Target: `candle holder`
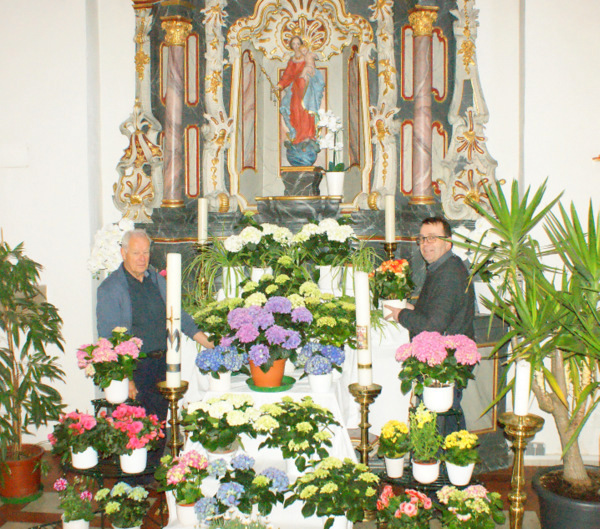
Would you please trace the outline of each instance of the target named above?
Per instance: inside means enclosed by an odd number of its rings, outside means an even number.
[[[393,242],[394,243],[386,242],[384,244],[384,249],[386,253],[387,257],[387,260],[393,260],[395,257],[395,253],[397,249],[399,243]]]
[[[160,393],[169,401],[170,413],[171,438],[170,441],[171,454],[173,458],[177,457],[181,448],[183,447],[183,440],[179,434],[179,427],[180,423],[177,403],[186,392],[189,385],[187,381],[181,381],[180,386],[176,387],[168,387],[165,380],[157,384]]]
[[[524,491],[524,454],[527,444],[544,425],[544,419],[534,414],[529,414],[525,416],[521,416],[517,415],[512,412],[504,412],[499,415],[498,421],[504,430],[505,434],[512,443],[512,449],[515,455],[511,480],[511,490],[508,494],[508,499],[510,504],[509,513],[510,529],[522,529],[524,510],[524,504],[526,499],[526,495]]]
[[[368,386],[362,386],[354,382],[348,386],[350,392],[353,396],[356,402],[360,405],[361,411],[361,421],[359,425],[361,432],[361,440],[358,449],[361,456],[361,463],[368,466],[369,462],[369,453],[374,446],[368,441],[369,429],[371,425],[368,421],[369,407],[379,395],[383,387],[377,384],[372,384]]]
[[[198,283],[200,287],[200,293],[202,298],[205,299],[208,297],[208,281],[205,274],[203,258],[206,253],[211,245],[212,244],[208,241],[200,243],[200,242],[195,243],[195,247],[197,252],[200,257],[200,262],[198,278]]]

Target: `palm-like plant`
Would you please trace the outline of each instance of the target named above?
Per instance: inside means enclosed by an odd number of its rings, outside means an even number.
[[[578,435],[598,403],[599,395],[598,372],[600,356],[600,218],[595,219],[591,204],[586,225],[581,223],[574,205],[566,210],[559,202],[560,196],[542,206],[546,186],[545,182],[532,196],[528,190],[521,196],[515,181],[508,200],[499,184],[487,190],[490,204],[489,210],[478,204],[471,204],[490,224],[490,230],[481,241],[467,240],[457,244],[475,251],[473,273],[489,280],[492,299],[483,299],[484,303],[493,315],[500,317],[510,330],[495,347],[496,352],[509,341],[512,347],[508,365],[522,359],[530,363],[532,370],[532,388],[541,409],[554,417],[563,451],[563,478],[572,483],[585,486],[591,484],[582,459],[578,443]],[[542,226],[549,240],[548,246],[543,246],[531,233],[537,230],[542,235]],[[498,401],[515,385],[512,379],[498,396]],[[551,209],[558,204],[559,215],[552,214]]]

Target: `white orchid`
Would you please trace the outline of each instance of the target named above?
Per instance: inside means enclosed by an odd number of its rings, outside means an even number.
[[[333,160],[329,162],[329,171],[344,171],[344,162],[337,162],[337,154],[342,152],[344,146],[343,142],[338,140],[338,135],[342,129],[342,122],[331,110],[327,111],[320,109],[318,113],[318,117],[317,128],[324,130],[318,139],[318,143],[321,149],[329,149],[333,151]]]
[[[122,237],[128,231],[134,229],[135,225],[131,220],[125,218],[116,223],[107,224],[95,233],[94,244],[90,256],[87,262],[87,267],[94,277],[99,277],[101,272],[105,272],[109,273],[117,269],[120,265],[122,261],[120,250]]]

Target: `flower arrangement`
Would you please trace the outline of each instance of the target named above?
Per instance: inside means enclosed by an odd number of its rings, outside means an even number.
[[[280,402],[261,406],[261,416],[256,420],[254,427],[257,433],[265,435],[265,439],[258,448],[269,447],[280,448],[284,458],[295,460],[295,464],[299,471],[303,471],[313,456],[323,459],[329,456],[327,448],[331,448],[332,444],[331,440],[332,436],[331,428],[340,425],[331,412],[313,401],[311,397],[306,396],[299,402],[294,400],[290,397],[283,397]]]
[[[92,415],[76,411],[65,413],[60,415],[59,421],[54,427],[53,432],[48,435],[48,439],[52,446],[52,452],[55,454],[60,454],[63,462],[67,460],[70,450],[76,453],[84,452],[89,447],[98,448],[100,430],[97,419]]]
[[[248,360],[248,355],[245,353],[239,353],[235,347],[231,346],[227,347],[222,345],[218,345],[211,349],[203,349],[198,353],[195,361],[196,365],[203,374],[208,374],[217,379],[220,373],[232,372],[233,373],[243,370]]]
[[[211,452],[226,449],[236,441],[240,442],[240,435],[243,433],[253,438],[256,434],[253,425],[260,414],[259,410],[255,408],[253,399],[247,395],[226,393],[206,400],[190,404],[187,410],[182,411],[182,422],[186,431],[190,433],[190,440],[200,442],[205,449]]]
[[[379,479],[375,474],[371,473],[366,465],[354,462],[347,458],[342,461],[333,457],[328,457],[317,464],[314,470],[298,478],[294,485],[293,494],[285,500],[285,507],[296,501],[303,501],[302,513],[305,518],[314,515],[328,517],[323,529],[329,529],[334,521],[333,516],[345,516],[349,521],[354,522],[364,519],[364,510],[376,510],[377,490]]]
[[[208,475],[207,467],[208,461],[205,456],[194,450],[190,450],[175,458],[168,454],[161,459],[160,464],[155,473],[155,477],[160,486],[160,490],[173,491],[176,502],[185,505],[193,504],[204,496],[201,489],[203,481]]]
[[[464,388],[473,376],[472,372],[473,366],[480,361],[481,356],[474,341],[463,335],[443,336],[437,332],[430,332],[424,331],[414,337],[410,343],[401,345],[396,352],[396,360],[402,363],[402,368],[398,376],[401,381],[401,390],[405,394],[410,391],[415,380],[415,394],[421,394],[424,386],[453,383],[459,388]]]
[[[100,418],[105,419],[109,427],[109,431],[104,440],[105,445],[101,451],[119,455],[132,453],[134,449],[143,448],[151,449],[155,447],[160,439],[165,436],[159,420],[155,414],[146,414],[144,407],[134,406],[122,403],[109,415],[101,411]]]
[[[133,221],[124,217],[118,223],[108,224],[96,232],[94,240],[94,245],[87,263],[88,269],[93,275],[93,277],[98,278],[102,272],[110,273],[118,268],[122,262],[121,251],[121,241],[124,234],[128,231],[133,230],[135,226]]]
[[[320,266],[326,265],[335,266],[349,262],[353,250],[351,245],[358,241],[352,225],[353,221],[347,216],[340,219],[326,218],[317,223],[306,223],[296,235],[292,238],[296,244],[301,244],[304,260]]]
[[[379,440],[378,455],[381,457],[386,457],[391,459],[403,457],[410,449],[409,429],[406,423],[395,420],[390,420],[384,424],[381,430],[381,434]]]
[[[186,308],[195,321],[199,324],[201,324],[204,331],[214,343],[219,344],[222,338],[231,334],[231,330],[227,321],[227,314],[234,309],[244,304],[242,298],[226,298],[219,301],[213,301]]]
[[[114,380],[132,379],[138,358],[143,358],[146,354],[139,352],[143,342],[138,338],[127,334],[127,330],[122,327],[116,327],[113,331],[110,339],[100,338],[96,344],[81,345],[77,352],[78,367],[84,370],[86,376],[93,378],[94,383],[104,389]]]
[[[408,261],[403,259],[383,261],[373,272],[369,273],[369,277],[373,296],[373,303],[377,307],[379,300],[386,300],[395,299],[402,300],[408,297],[414,286],[411,277],[410,267]]]
[[[438,459],[438,453],[442,444],[442,437],[439,435],[437,425],[437,414],[427,409],[422,402],[417,408],[409,413],[410,435],[410,446],[413,460],[424,463],[433,461]]]
[[[466,430],[459,430],[461,431],[453,432],[445,437],[443,445],[443,452],[442,459],[450,463],[460,466],[465,466],[479,461],[479,456],[477,448],[479,444],[477,435]]]
[[[127,528],[140,526],[149,508],[148,493],[143,487],[139,486],[133,487],[124,482],[118,482],[111,489],[107,488],[103,488],[97,491],[95,495],[95,499],[102,510],[114,527],[119,528]]]
[[[52,488],[57,492],[60,500],[59,505],[63,512],[62,518],[66,522],[77,520],[91,521],[94,517],[94,510],[92,504],[92,494],[82,478],[76,477],[71,485],[65,478],[60,478],[55,481]]]
[[[421,492],[411,489],[405,489],[401,494],[395,495],[391,485],[385,485],[377,502],[378,520],[386,523],[388,528],[393,529],[414,529],[429,528],[429,521],[433,516],[433,502],[428,496]]]
[[[315,127],[322,129],[318,139],[319,149],[331,149],[333,152],[333,160],[329,162],[328,172],[340,172],[345,170],[343,161],[337,163],[337,153],[343,151],[343,142],[338,139],[338,134],[343,130],[341,119],[335,116],[332,111],[326,111],[319,108],[318,115],[318,121]]]
[[[334,345],[324,345],[320,343],[310,342],[303,346],[296,359],[295,367],[304,367],[304,372],[302,376],[309,375],[323,375],[331,373],[334,369],[341,373],[342,367],[345,360],[345,353],[343,349]]]
[[[458,489],[452,486],[445,486],[436,493],[442,509],[441,519],[443,527],[449,529],[493,529],[498,524],[502,524],[506,521],[503,512],[503,504],[499,493],[489,493],[486,488],[480,485],[472,485],[462,490]]]

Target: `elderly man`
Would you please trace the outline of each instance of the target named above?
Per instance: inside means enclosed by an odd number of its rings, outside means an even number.
[[[393,318],[408,330],[411,338],[424,331],[436,331],[444,335],[463,334],[474,340],[474,289],[469,280],[469,273],[465,265],[459,257],[452,253],[451,229],[447,221],[441,217],[430,217],[423,220],[417,240],[421,254],[427,265],[425,281],[415,305],[407,304],[407,308],[399,309],[387,306],[391,313],[388,319]],[[466,428],[462,410],[458,419],[453,415],[440,424],[440,428],[446,435],[456,430]],[[455,390],[453,408],[459,411],[463,391]]]
[[[146,408],[147,412],[156,414],[161,420],[165,420],[167,415],[168,402],[158,391],[156,384],[166,378],[166,349],[167,345],[166,322],[166,281],[153,267],[149,267],[151,241],[145,231],[137,229],[128,232],[124,235],[121,246],[122,265],[102,282],[97,291],[97,325],[99,337],[109,338],[114,327],[126,327],[129,333],[143,340],[142,351],[148,356],[140,361],[130,385],[129,397],[136,399]],[[188,314],[182,311],[182,330],[186,335],[207,348],[214,346],[198,328]]]

